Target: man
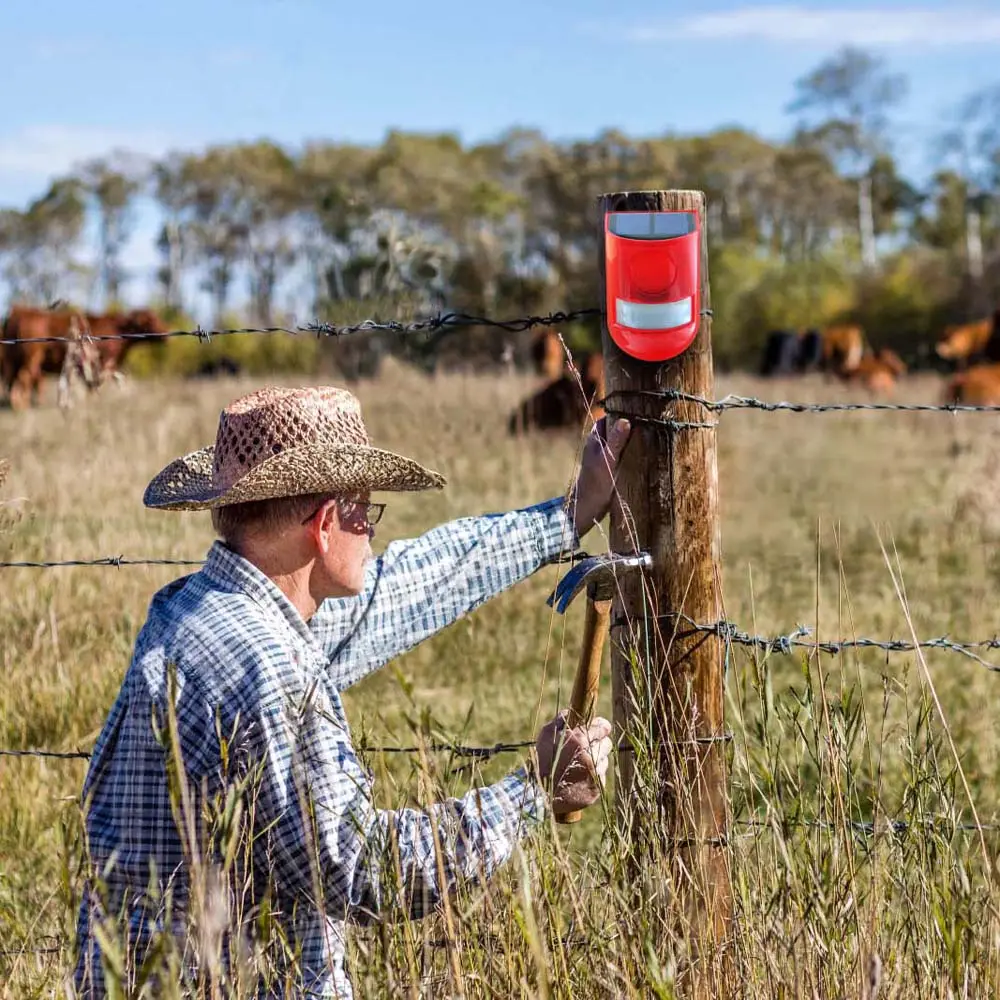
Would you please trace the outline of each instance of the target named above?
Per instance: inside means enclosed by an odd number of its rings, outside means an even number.
[[[89,882],[80,908],[76,988],[83,995],[103,994],[106,986],[98,939],[125,931],[141,965],[143,948],[165,929],[189,943],[182,964],[196,976],[213,960],[206,952],[205,910],[223,909],[218,923],[232,930],[234,905],[267,906],[299,958],[270,990],[316,996],[352,996],[344,964],[345,922],[430,913],[458,883],[490,877],[549,806],[579,810],[597,801],[607,768],[610,726],[606,719],[566,732],[562,714],[543,727],[536,745],[538,760],[491,785],[422,810],[379,811],[372,803],[372,780],[355,755],[339,692],[575,546],[609,508],[616,463],[630,428],[622,421],[604,443],[603,425],[590,436],[569,505],[561,497],[521,510],[453,520],[411,541],[392,541],[376,560],[369,545],[383,505],[370,503],[370,492],[441,488],[445,478],[402,456],[371,446],[356,397],[334,387],[291,389],[267,387],[234,401],[221,413],[215,444],[175,460],[148,484],[145,506],[162,510],[210,510],[217,535],[202,570],[165,586],[154,596],[118,697],[96,744],[84,787],[89,850],[102,891]],[[205,806],[250,774],[254,800],[244,809],[252,840],[247,870],[249,902],[238,887],[209,900],[201,872],[209,860],[199,838]],[[121,954],[103,959],[119,978],[135,982]],[[182,765],[187,782],[170,784]]]

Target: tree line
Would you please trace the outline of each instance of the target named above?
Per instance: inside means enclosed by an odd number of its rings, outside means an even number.
[[[612,129],[590,138],[557,144],[535,130],[513,128],[493,141],[467,146],[454,136],[390,132],[377,147],[314,141],[295,152],[270,141],[225,145],[148,160],[123,151],[107,155],[55,180],[30,205],[0,211],[0,277],[11,301],[74,300],[83,286],[108,307],[120,301],[131,271],[125,251],[142,200],[154,202],[159,220],[155,306],[175,321],[190,316],[195,293],[208,297],[214,324],[242,321],[267,326],[282,320],[278,291],[295,280],[302,314],[319,319],[400,318],[450,309],[499,318],[595,305],[597,236],[591,208],[598,193],[621,189],[686,187],[706,191],[716,357],[724,367],[753,360],[769,329],[861,321],[871,339],[918,362],[945,323],[975,319],[992,310],[1000,297],[1000,85],[967,96],[933,145],[938,171],[920,188],[901,173],[892,141],[892,113],[907,91],[906,78],[866,51],[847,47],[798,80],[788,107],[798,121],[788,140],[774,143],[735,126],[703,135],[633,138]],[[498,352],[497,338],[481,333],[453,350]],[[595,328],[581,323],[570,338],[594,343]],[[433,352],[448,351],[444,341],[434,341]]]

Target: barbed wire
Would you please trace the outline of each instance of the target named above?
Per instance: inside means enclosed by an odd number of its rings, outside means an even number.
[[[47,569],[67,567],[96,567],[101,566],[119,568],[123,566],[196,566],[204,564],[204,560],[145,558],[130,559],[123,556],[109,556],[90,559],[75,559],[48,561],[0,561],[0,569],[9,568],[30,568]]]
[[[552,326],[601,315],[599,307],[573,310],[558,310],[545,315],[531,315],[503,320],[463,313],[446,313],[411,322],[366,320],[359,323],[342,325],[316,322],[303,325],[204,329],[199,324],[194,330],[175,330],[158,333],[128,333],[85,335],[81,338],[58,336],[30,338],[30,344],[55,343],[78,343],[80,339],[93,342],[130,340],[149,342],[181,337],[193,337],[204,343],[209,343],[213,338],[237,335],[262,335],[280,333],[296,336],[312,336],[317,338],[338,337],[367,332],[386,332],[400,334],[435,332],[459,328],[482,327],[500,329],[509,332],[522,332],[537,326]],[[18,345],[27,342],[16,338],[0,339],[0,345]]]
[[[875,649],[889,653],[913,652],[919,649],[937,649],[962,654],[993,672],[1000,672],[1000,666],[991,663],[976,654],[974,650],[1000,649],[1000,637],[964,642],[950,639],[946,636],[915,642],[901,639],[880,639],[864,637],[853,639],[829,640],[805,640],[814,631],[808,626],[800,625],[788,634],[771,636],[752,634],[741,629],[733,622],[722,620],[712,623],[698,623],[684,614],[649,615],[650,620],[667,623],[681,621],[687,631],[677,633],[674,638],[684,638],[696,633],[717,635],[728,645],[738,645],[760,649],[766,653],[777,652],[790,655],[795,647],[835,655],[849,649]],[[621,628],[631,622],[643,620],[618,617],[612,623],[612,628]]]
[[[609,414],[645,423],[660,424],[673,427],[715,427],[713,423],[683,423],[664,418],[654,418],[609,408],[606,403],[615,396],[653,399],[665,402],[687,402],[699,405],[711,412],[739,409],[754,409],[768,412],[785,411],[799,413],[818,413],[848,411],[945,412],[1000,412],[1000,405],[947,403],[943,404],[856,402],[808,403],[781,401],[768,401],[753,397],[730,394],[717,400],[679,390],[635,390],[622,389],[609,391],[600,402]]]
[[[502,753],[515,752],[535,746],[535,739],[513,742],[500,742],[487,746],[479,746],[445,743],[431,743],[422,748],[418,746],[378,745],[359,743],[354,748],[357,752],[403,754],[419,753],[422,749],[427,752],[438,753],[448,753],[458,756],[487,760]],[[78,750],[74,751],[56,751],[44,749],[18,749],[0,748],[0,757],[26,758],[75,759],[89,759],[92,755],[91,751]]]
[[[16,749],[0,748],[0,757],[27,758],[47,758],[64,760],[75,759],[89,759],[93,754],[89,751],[54,751],[42,749],[26,749],[22,750]]]
[[[108,567],[119,568],[123,566],[199,566],[204,565],[205,560],[158,558],[127,558],[123,555],[80,559],[55,560],[41,561],[0,561],[0,569],[25,568],[49,569],[68,567]],[[549,561],[553,564],[575,563],[591,557],[585,550],[571,553],[563,553]]]
[[[55,935],[40,935],[38,941],[51,941],[56,943],[49,945],[45,945],[29,948],[25,947],[19,948],[11,948],[0,950],[0,958],[17,958],[32,955],[38,956],[45,955],[59,955],[70,942],[62,941]]]
[[[883,833],[904,833],[917,830],[945,831],[949,830],[969,832],[988,831],[1000,831],[1000,824],[994,823],[977,824],[970,822],[957,822],[938,817],[920,817],[907,820],[888,818],[877,822],[857,820],[839,823],[831,821],[803,819],[790,820],[777,818],[774,822],[761,819],[736,819],[732,821],[734,825],[755,829],[811,829],[838,830],[846,828],[854,831],[871,835]]]
[[[447,753],[462,757],[468,757],[487,760],[502,753],[517,752],[535,746],[535,740],[523,740],[509,743],[499,742],[491,746],[472,746],[443,743],[431,743],[422,749],[435,753]],[[355,747],[359,752],[388,753],[419,753],[421,748],[417,746],[370,746],[362,744]]]
[[[424,746],[382,745],[359,743],[353,748],[358,752],[401,754],[413,754],[421,752],[448,753],[458,756],[487,760],[504,753],[516,752],[536,746],[535,738],[511,742],[498,742],[492,745],[478,746],[448,743],[431,743]],[[70,759],[90,759],[92,752],[83,750],[69,751],[55,751],[43,749],[10,749],[0,748],[0,757]],[[653,741],[660,745],[712,745],[719,742],[731,742],[735,736],[730,730],[717,735],[709,735],[674,741]],[[620,752],[632,752],[634,748],[626,744],[619,744],[616,749]]]

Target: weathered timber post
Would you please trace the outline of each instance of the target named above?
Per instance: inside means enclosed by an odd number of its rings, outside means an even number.
[[[721,619],[721,555],[715,414],[695,401],[663,399],[665,389],[712,398],[714,387],[704,193],[678,190],[614,193],[598,197],[600,299],[605,310],[604,218],[608,211],[686,211],[698,213],[701,226],[700,323],[692,345],[665,363],[641,361],[623,352],[610,336],[605,313],[602,328],[608,420],[629,417],[634,429],[621,460],[618,483],[621,506],[612,505],[609,541],[614,552],[650,551],[654,565],[648,572],[622,576],[612,612],[612,678],[615,740],[630,749],[617,755],[616,814],[635,861],[644,868],[666,862],[675,892],[686,897],[686,934],[718,942],[728,931],[732,892],[725,849],[728,826],[724,717],[724,646],[717,633],[690,630],[691,623],[715,623]]]

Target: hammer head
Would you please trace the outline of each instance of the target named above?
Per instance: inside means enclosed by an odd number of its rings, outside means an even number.
[[[559,613],[563,613],[581,589],[586,585],[592,597],[597,600],[606,599],[613,594],[614,583],[619,572],[652,567],[652,557],[647,551],[633,555],[615,554],[611,553],[588,557],[573,566],[560,581],[556,588],[546,601],[549,606],[554,606]]]

